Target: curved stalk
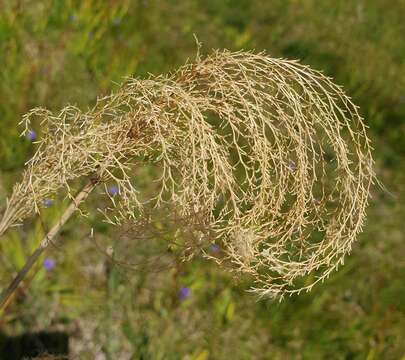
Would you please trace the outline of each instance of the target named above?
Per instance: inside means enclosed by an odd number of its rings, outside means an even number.
[[[10,284],[0,295],[0,311],[4,310],[10,301],[13,295],[27,274],[43,252],[48,248],[53,239],[78,208],[81,203],[85,200],[98,183],[98,179],[91,179],[81,190],[73,200],[58,221],[46,235],[37,248],[30,256],[23,267]]]

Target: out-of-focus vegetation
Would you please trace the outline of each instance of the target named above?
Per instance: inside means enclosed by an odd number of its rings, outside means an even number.
[[[69,222],[61,235],[63,246],[51,250],[27,280],[14,301],[0,319],[0,331],[9,335],[45,329],[62,329],[71,333],[71,352],[85,359],[93,359],[97,353],[112,359],[355,359],[402,359],[405,355],[405,239],[404,235],[405,201],[405,42],[404,1],[366,0],[338,1],[292,0],[182,1],[49,1],[10,1],[0,1],[0,200],[1,206],[35,145],[19,136],[18,123],[25,112],[36,105],[56,110],[69,103],[85,108],[93,104],[97,96],[107,93],[126,76],[145,77],[174,69],[196,54],[195,33],[203,45],[203,53],[215,48],[266,50],[271,56],[296,58],[332,76],[360,106],[374,144],[377,175],[388,191],[375,186],[370,204],[368,222],[344,267],[310,293],[288,299],[281,303],[256,299],[245,291],[249,284],[235,281],[212,262],[198,258],[183,264],[165,244],[165,239],[135,239],[138,229],[123,233],[102,223],[98,214],[91,212],[88,218]],[[20,268],[43,234],[63,210],[64,202],[56,199],[43,213],[42,217],[8,233],[0,241],[0,288],[4,288],[16,269]],[[117,257],[138,265],[131,269],[110,266],[102,252],[110,242],[115,246]],[[146,190],[152,175],[146,167],[142,172],[141,186]],[[221,256],[221,249],[209,248],[214,256]],[[88,237],[91,226],[95,232],[95,240]],[[94,196],[94,205],[104,205]]]

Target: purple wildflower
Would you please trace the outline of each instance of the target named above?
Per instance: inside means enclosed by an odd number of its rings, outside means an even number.
[[[183,301],[187,299],[190,295],[190,289],[187,287],[182,287],[179,292],[178,296],[179,296],[180,301]]]
[[[37,135],[35,131],[31,129],[30,128],[26,134],[26,138],[31,141],[35,141],[37,137]]]
[[[41,66],[39,71],[40,75],[44,76],[48,75],[49,71],[49,68],[45,66]]]
[[[69,16],[69,19],[71,22],[75,22],[77,20],[77,16],[74,14],[73,14]]]
[[[49,199],[44,199],[43,202],[43,206],[46,208],[48,208],[52,206],[53,204],[53,200]]]
[[[110,196],[115,196],[119,194],[119,190],[118,186],[114,185],[108,188],[108,192]]]
[[[53,270],[53,269],[55,266],[55,260],[48,258],[46,258],[43,263],[43,265],[45,269],[45,270],[49,271]]]
[[[209,251],[212,253],[218,253],[220,250],[220,246],[217,244],[211,244],[209,248]]]
[[[321,204],[321,200],[318,198],[314,198],[313,201],[315,204],[316,205],[320,205]]]
[[[288,166],[289,170],[293,172],[297,169],[297,165],[296,164],[293,160],[290,160]]]

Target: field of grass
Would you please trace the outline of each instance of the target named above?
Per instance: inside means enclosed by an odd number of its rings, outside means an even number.
[[[405,359],[405,41],[405,0],[296,1],[226,0],[153,1],[145,0],[100,1],[0,0],[0,212],[26,161],[35,149],[35,144],[19,136],[21,116],[35,105],[57,110],[70,103],[84,109],[94,104],[96,97],[111,91],[127,76],[144,77],[173,70],[196,55],[195,34],[203,45],[202,52],[207,54],[214,48],[266,50],[273,57],[297,58],[334,78],[360,107],[373,142],[377,176],[385,189],[376,185],[372,191],[366,227],[343,267],[310,293],[288,298],[281,303],[258,299],[248,292],[249,280],[237,281],[213,262],[198,257],[184,263],[167,247],[165,239],[137,240],[139,229],[119,229],[106,226],[96,212],[69,222],[60,235],[62,245],[51,248],[25,282],[12,303],[0,317],[0,355],[4,338],[28,332],[59,330],[69,333],[71,354],[81,359],[359,359]],[[0,241],[0,289],[4,288],[42,237],[45,229],[55,222],[66,204],[65,199],[54,199],[41,218],[32,220],[6,234]],[[111,266],[102,252],[110,244],[114,245],[118,257],[133,265],[129,268]],[[142,169],[142,188],[146,190],[152,176],[150,168]],[[102,200],[94,196],[92,206],[103,206]],[[209,248],[214,256],[221,257],[221,250]],[[91,227],[96,232],[95,240],[88,237]],[[36,136],[41,137],[40,127],[35,124]]]

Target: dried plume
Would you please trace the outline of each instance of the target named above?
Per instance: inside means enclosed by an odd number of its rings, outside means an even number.
[[[85,177],[97,177],[101,182],[113,181],[118,185],[120,194],[105,213],[107,220],[117,224],[129,219],[139,220],[145,207],[170,206],[193,225],[197,216],[200,226],[194,230],[199,237],[212,239],[222,243],[228,262],[234,270],[249,274],[255,279],[252,290],[261,295],[279,297],[311,289],[314,284],[322,280],[341,264],[363,226],[370,187],[374,178],[370,145],[362,119],[357,108],[338,86],[323,74],[295,61],[271,58],[264,53],[217,51],[211,55],[187,64],[168,76],[152,77],[146,80],[128,79],[115,93],[99,99],[93,108],[85,112],[69,105],[56,115],[44,109],[34,109],[23,117],[27,132],[32,119],[39,118],[42,125],[42,133],[36,152],[27,164],[21,182],[15,185],[0,225],[0,233],[39,211],[41,202],[56,193],[69,192],[73,180]],[[154,196],[145,197],[134,184],[134,169],[154,163],[161,170]],[[310,282],[306,276],[313,273]]]

